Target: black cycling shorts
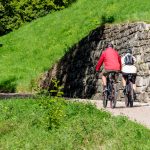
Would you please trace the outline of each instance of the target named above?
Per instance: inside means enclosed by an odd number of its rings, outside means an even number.
[[[132,77],[132,79],[131,79],[133,84],[135,84],[137,74],[136,73],[132,73]],[[123,78],[126,80],[127,80],[127,78],[128,74],[131,74],[131,73],[122,73]]]
[[[108,74],[112,72],[116,72],[116,75],[120,75],[119,74],[117,74],[121,72],[117,70],[107,70],[103,69],[102,73],[104,76],[108,76]]]

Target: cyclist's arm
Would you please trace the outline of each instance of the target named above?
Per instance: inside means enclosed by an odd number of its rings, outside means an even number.
[[[136,63],[136,58],[133,56],[134,63]]]
[[[101,67],[104,60],[104,54],[103,52],[99,60],[98,61],[97,65],[96,66],[96,71],[99,71]]]
[[[121,58],[121,62],[123,66],[125,64],[124,60],[125,56],[124,56],[122,57]]]

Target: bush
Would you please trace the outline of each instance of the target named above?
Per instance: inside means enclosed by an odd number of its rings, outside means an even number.
[[[0,83],[0,92],[3,93],[14,93],[16,90],[16,78],[15,77],[12,77],[8,78],[8,79],[1,82]]]
[[[48,129],[58,128],[61,124],[62,123],[64,118],[65,118],[66,114],[65,109],[66,111],[66,103],[64,99],[62,98],[55,97],[53,98],[44,98],[44,99],[40,101],[40,106],[41,106],[43,110],[44,108],[43,122],[44,126]]]
[[[54,128],[58,128],[65,117],[66,115],[66,101],[62,98],[61,97],[63,96],[63,92],[61,91],[63,87],[61,86],[59,86],[59,81],[56,79],[52,79],[52,90],[44,90],[38,87],[37,88],[37,95],[39,96],[40,100],[40,105],[44,113],[40,122],[41,123],[42,121],[42,123],[46,128],[50,129],[50,130]],[[33,80],[33,82],[32,85],[34,82]]]
[[[59,10],[69,6],[71,3],[75,1],[76,0],[18,0],[1,0],[0,5],[0,35],[5,34],[15,29],[17,29],[23,24],[26,22],[29,22],[37,18],[44,16],[52,11]]]

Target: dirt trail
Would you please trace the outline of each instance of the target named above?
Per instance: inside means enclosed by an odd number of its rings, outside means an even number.
[[[87,101],[92,103],[96,105],[98,109],[100,109],[110,112],[115,116],[122,115],[122,116],[126,116],[131,120],[143,125],[148,128],[150,129],[150,103],[144,103],[138,102],[134,102],[134,106],[132,108],[128,107],[128,108],[125,107],[125,103],[123,102],[117,102],[116,108],[112,109],[110,108],[109,103],[108,101],[108,106],[107,108],[103,108],[102,100],[95,100],[79,99],[74,99],[75,101],[86,102],[87,102]]]
[[[127,108],[126,109],[124,102],[117,102],[116,108],[115,109],[111,109],[109,106],[109,102],[108,105],[108,106],[105,110],[110,112],[114,115],[116,116],[118,115],[122,115],[126,116],[131,120],[135,121],[149,128],[150,128],[150,103],[146,103],[134,102],[134,107],[130,108],[131,107]],[[104,109],[102,105],[102,101],[98,101],[94,100],[95,101],[91,101],[91,102],[96,104],[97,108],[102,109]]]

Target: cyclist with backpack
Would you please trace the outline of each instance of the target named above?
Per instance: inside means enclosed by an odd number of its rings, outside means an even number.
[[[136,86],[135,82],[137,73],[137,69],[135,65],[136,59],[132,54],[132,50],[129,48],[126,52],[126,54],[121,58],[122,66],[122,81],[124,89],[123,91],[125,95],[125,92],[126,88],[125,90],[127,76],[128,74],[132,74],[132,80],[133,86],[133,90],[136,91]]]
[[[108,45],[107,43],[107,48],[103,51],[101,56],[100,57],[96,66],[96,71],[99,71],[103,63],[104,63],[104,70],[102,72],[102,79],[103,89],[106,90],[107,90],[107,80],[106,78],[110,71],[111,72],[120,72],[121,70],[121,58],[118,53],[113,47],[113,44],[109,43]]]

